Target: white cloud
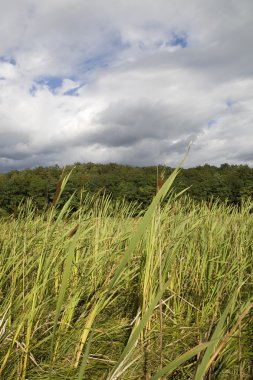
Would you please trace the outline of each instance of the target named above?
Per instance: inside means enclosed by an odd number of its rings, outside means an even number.
[[[251,0],[235,1],[207,1],[195,0],[190,2],[161,0],[151,1],[95,0],[91,1],[73,0],[59,0],[38,2],[34,0],[12,0],[1,5],[0,32],[0,170],[58,163],[62,164],[78,161],[114,161],[142,165],[160,163],[177,165],[191,139],[193,144],[187,165],[202,164],[206,162],[217,164],[224,162],[253,164],[251,151],[253,112],[253,41],[253,4]]]

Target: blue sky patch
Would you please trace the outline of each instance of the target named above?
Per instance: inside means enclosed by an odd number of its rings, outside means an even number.
[[[186,48],[188,45],[188,37],[186,33],[184,32],[179,33],[173,32],[172,37],[172,39],[166,43],[167,45],[174,46],[181,46],[182,48]]]
[[[123,41],[121,36],[120,32],[116,31],[113,34],[112,32],[111,41],[111,45],[112,49],[118,51],[127,49],[131,47],[131,44],[129,42],[125,41]]]
[[[79,96],[79,94],[77,92],[80,87],[80,86],[73,88],[63,93],[63,95],[70,96]]]
[[[32,97],[34,97],[35,96],[38,89],[36,85],[34,84],[30,87],[29,92]]]
[[[234,99],[230,98],[229,98],[227,99],[226,100],[226,104],[228,108],[229,108],[236,104],[237,102],[238,104],[238,101]]]
[[[109,54],[105,53],[106,54],[99,54],[94,56],[90,58],[85,60],[81,65],[82,72],[83,71],[90,71],[93,69],[101,67],[101,68],[105,68],[108,66],[109,58]]]
[[[62,86],[63,78],[58,77],[48,76],[49,77],[44,77],[34,81],[32,85],[29,90],[30,95],[34,97],[41,86],[47,86],[52,93],[55,94],[56,90],[60,87]],[[63,95],[72,96],[80,96],[77,92],[80,87],[83,85],[79,85],[75,87],[68,90],[63,93]],[[74,79],[72,78],[68,78],[72,80]]]
[[[35,85],[34,84],[30,87],[29,91],[30,95],[34,97],[36,93],[37,89]]]
[[[107,43],[105,45],[103,50],[98,53],[93,55],[86,59],[80,64],[79,69],[81,73],[89,72],[95,69],[101,68],[102,69],[109,67],[110,63],[114,61],[118,53],[131,47],[130,43],[122,40],[121,34],[116,31],[109,35]]]
[[[13,65],[16,65],[16,61],[14,57],[0,56],[0,60],[1,62],[5,62],[9,63]]]
[[[48,86],[49,89],[53,92],[62,85],[63,79],[59,77],[50,76],[46,76],[34,81],[39,85],[44,85]]]
[[[216,123],[217,125],[217,119],[212,119],[208,121],[207,126],[208,128],[212,128]]]

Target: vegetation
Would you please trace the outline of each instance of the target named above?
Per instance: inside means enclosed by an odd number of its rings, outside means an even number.
[[[67,166],[65,170],[66,174],[75,167],[61,199],[61,205],[76,191],[72,204],[75,209],[79,208],[81,188],[92,193],[102,191],[111,196],[113,200],[120,200],[124,199],[129,202],[139,202],[145,208],[150,204],[155,193],[156,173],[156,167],[132,167],[114,164],[82,164],[78,163],[72,166]],[[197,201],[208,201],[212,199],[218,199],[222,202],[226,200],[231,204],[240,204],[242,198],[253,196],[253,169],[245,165],[233,165],[223,164],[218,168],[214,166],[206,165],[188,169],[182,169],[175,181],[174,186],[176,193],[190,186],[187,194]],[[19,171],[15,170],[5,174],[0,174],[0,215],[4,212],[12,213],[23,198],[33,198],[34,203],[38,209],[42,210],[52,202],[56,185],[62,173],[62,169],[56,166],[45,168],[40,167],[30,170]],[[167,167],[165,173],[167,177],[172,173],[173,169]]]
[[[66,179],[59,183],[50,207],[39,213],[31,200],[19,205],[10,217],[3,216],[0,225],[0,379],[93,379],[122,380],[146,379],[196,379],[234,380],[253,379],[252,315],[252,247],[253,228],[252,204],[248,201],[242,202],[240,209],[228,204],[197,202],[186,195],[170,190],[178,174],[177,169],[163,185],[144,214],[138,205],[111,199],[105,194],[90,195],[82,190],[79,197],[75,192],[66,200],[63,189],[71,188],[74,182]],[[49,195],[53,183],[48,176],[46,182]],[[8,180],[15,181],[13,173]]]

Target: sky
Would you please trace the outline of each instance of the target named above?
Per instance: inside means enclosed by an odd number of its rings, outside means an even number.
[[[207,164],[218,165],[224,163],[253,165],[253,0],[247,0],[42,0],[0,0],[0,172],[17,169],[54,165],[62,166],[77,162],[118,163],[141,166],[162,164],[175,167],[183,157],[190,142],[192,147],[185,163],[186,167]]]

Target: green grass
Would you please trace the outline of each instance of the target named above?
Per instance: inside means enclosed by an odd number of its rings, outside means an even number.
[[[21,205],[17,217],[1,218],[0,225],[0,379],[105,379],[110,380],[159,379],[209,379],[226,380],[251,379],[253,370],[252,275],[253,223],[252,204],[247,203],[240,210],[224,205],[196,204],[185,195],[177,196],[172,193],[166,198],[177,172],[176,170],[165,183],[144,215],[138,214],[137,205],[128,205],[123,202],[112,202],[108,197],[83,195],[80,209],[71,213],[71,198],[60,211],[56,205],[42,215],[37,215],[31,202]],[[64,187],[64,180],[59,196]]]

